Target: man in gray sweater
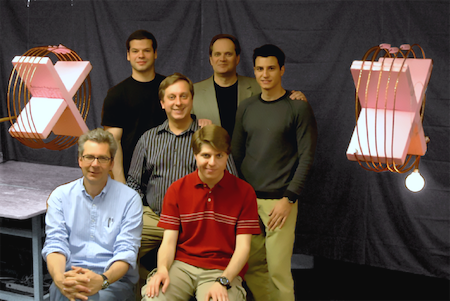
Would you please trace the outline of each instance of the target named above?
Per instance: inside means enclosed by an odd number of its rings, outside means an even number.
[[[253,186],[257,194],[258,212],[264,227],[262,234],[252,238],[252,248],[249,261],[249,269],[245,277],[248,285],[256,300],[275,300],[294,301],[294,286],[291,271],[291,260],[295,235],[298,205],[297,201],[304,186],[314,158],[317,138],[317,126],[313,112],[308,102],[291,100],[288,92],[281,86],[281,79],[285,70],[285,56],[282,50],[274,45],[265,45],[255,49],[253,56],[255,77],[263,92],[243,101],[238,108],[232,142],[232,152],[240,176]]]

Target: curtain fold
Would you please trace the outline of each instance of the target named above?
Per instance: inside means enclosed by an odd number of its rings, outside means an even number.
[[[164,75],[181,72],[196,82],[211,76],[212,71],[208,58],[209,40],[218,33],[231,33],[239,38],[242,50],[238,74],[252,76],[252,49],[267,43],[274,43],[283,49],[287,56],[283,87],[305,92],[317,118],[319,133],[318,147],[311,176],[301,196],[295,252],[420,274],[450,279],[450,156],[449,29],[450,5],[448,1],[255,1],[194,0],[178,1],[155,0],[137,1],[59,1],[30,1],[0,0],[0,118],[8,115],[6,105],[7,84],[12,67],[11,58],[37,46],[62,44],[73,49],[85,60],[89,60],[94,67],[91,73],[92,89],[91,107],[87,121],[90,130],[100,126],[102,105],[107,90],[130,75],[131,70],[126,58],[125,40],[132,31],[143,28],[151,31],[158,40],[156,71]],[[434,67],[427,93],[424,124],[425,134],[430,137],[427,154],[421,159],[420,170],[426,179],[426,187],[422,192],[414,194],[406,190],[403,183],[406,175],[365,171],[355,162],[347,161],[345,153],[355,124],[354,107],[354,87],[349,68],[353,60],[359,60],[368,49],[381,43],[389,43],[395,46],[418,43],[424,48],[426,56],[433,59]],[[9,122],[2,122],[0,126],[1,153],[5,159],[56,165],[77,166],[76,147],[59,152],[26,148],[8,135]]]

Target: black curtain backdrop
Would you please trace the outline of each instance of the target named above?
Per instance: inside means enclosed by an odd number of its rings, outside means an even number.
[[[157,72],[167,75],[180,71],[196,82],[208,77],[213,73],[208,61],[209,40],[218,33],[229,33],[238,37],[243,49],[237,73],[252,77],[252,49],[267,43],[273,43],[281,47],[287,55],[286,72],[283,78],[284,88],[302,90],[315,111],[319,129],[319,142],[311,177],[301,195],[295,252],[390,269],[450,279],[450,228],[449,75],[449,27],[450,5],[448,1],[262,1],[189,0],[101,1],[60,0],[53,1],[0,0],[0,117],[6,117],[6,88],[12,67],[11,58],[37,46],[62,44],[75,50],[82,58],[91,62],[92,98],[87,124],[90,129],[100,127],[102,103],[108,89],[132,74],[126,58],[125,40],[131,32],[141,28],[151,31],[158,40]],[[354,107],[354,87],[349,68],[353,60],[359,60],[368,49],[381,43],[389,43],[395,46],[418,43],[424,48],[426,56],[434,60],[434,68],[428,88],[424,122],[425,134],[431,138],[426,155],[421,159],[420,170],[426,180],[426,188],[415,195],[404,188],[404,174],[376,173],[363,170],[356,162],[347,161],[345,153],[355,124]],[[76,167],[76,146],[60,152],[27,148],[8,135],[9,122],[2,122],[0,134],[1,150],[5,159]]]

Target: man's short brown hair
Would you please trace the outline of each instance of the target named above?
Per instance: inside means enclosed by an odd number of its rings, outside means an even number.
[[[182,74],[177,72],[173,74],[166,77],[161,83],[159,87],[158,95],[160,100],[164,102],[165,91],[168,87],[172,85],[178,81],[183,80],[187,82],[189,86],[189,90],[193,99],[194,93],[194,89],[192,81],[189,78]]]
[[[128,53],[130,50],[130,42],[133,40],[139,40],[148,39],[152,41],[152,45],[153,51],[154,53],[157,49],[157,43],[156,39],[153,34],[145,30],[143,30],[141,29],[134,32],[130,35],[126,41],[126,45],[127,51]]]
[[[98,143],[107,143],[109,146],[110,156],[112,160],[116,153],[118,147],[113,135],[109,132],[101,128],[96,128],[85,133],[80,136],[78,140],[78,157],[82,157],[84,152],[84,145],[86,141],[92,141]]]
[[[196,131],[193,136],[191,142],[191,146],[195,155],[199,154],[203,145],[206,144],[210,145],[213,148],[218,151],[222,151],[228,154],[232,153],[231,152],[231,140],[229,135],[227,131],[222,127],[214,124],[210,124]]]
[[[213,45],[217,40],[222,39],[227,39],[231,40],[234,43],[235,47],[236,56],[239,56],[241,52],[241,49],[240,44],[238,40],[235,36],[228,34],[218,34],[211,39],[209,50],[209,56],[212,56],[213,46]]]

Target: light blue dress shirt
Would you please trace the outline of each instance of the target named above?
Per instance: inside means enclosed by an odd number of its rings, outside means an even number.
[[[46,226],[46,240],[42,251],[42,255],[45,261],[48,255],[55,252],[63,254],[66,258],[66,271],[71,269],[71,265],[90,269],[97,273],[103,273],[116,261],[120,260],[130,264],[130,268],[124,278],[136,284],[139,276],[136,263],[138,251],[140,244],[142,229],[142,201],[137,192],[123,184],[109,178],[105,187],[94,199],[87,193],[83,184],[83,177],[74,181],[56,188],[51,194],[48,200],[48,210],[45,218]]]

